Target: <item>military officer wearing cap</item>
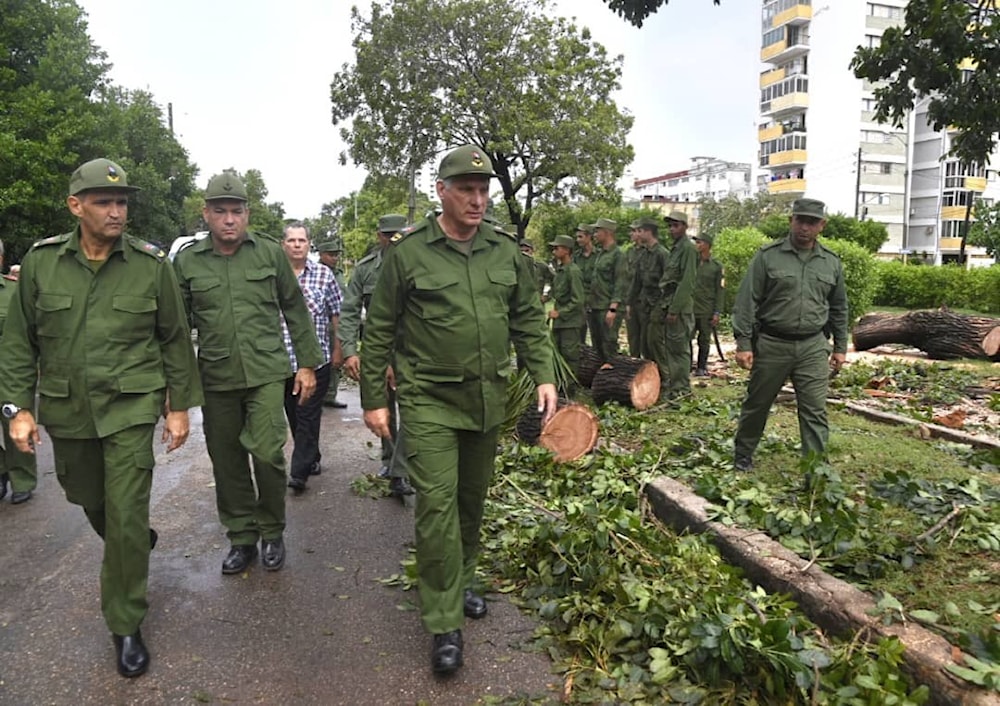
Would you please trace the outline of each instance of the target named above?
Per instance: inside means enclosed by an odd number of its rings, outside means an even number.
[[[590,290],[594,263],[598,253],[594,246],[593,238],[594,228],[588,224],[579,224],[575,233],[576,249],[573,256],[573,261],[580,269],[583,282],[585,299]],[[584,321],[580,331],[580,340],[581,344],[585,343],[588,329],[586,305],[584,311]],[[592,334],[591,341],[594,338]]]
[[[553,272],[548,264],[535,258],[534,253],[534,245],[528,238],[524,238],[519,241],[519,246],[523,255],[528,258],[535,273],[535,278],[536,288],[543,302],[547,301],[548,297],[546,291],[546,287],[550,286],[553,278]]]
[[[0,449],[0,500],[6,496],[8,481],[11,487],[11,504],[20,505],[30,500],[37,483],[37,465],[35,455],[21,452],[9,437],[9,420],[1,418],[3,438],[3,449]],[[9,307],[14,298],[17,286],[17,277],[11,274],[0,277],[0,338],[2,338],[3,330]],[[4,262],[4,244],[0,239],[0,268]],[[11,266],[11,273],[15,268]]]
[[[668,251],[659,241],[657,220],[645,216],[633,223],[633,231],[637,234],[635,249],[641,255],[638,259],[630,297],[636,304],[629,314],[630,325],[634,325],[640,333],[640,356],[656,363],[661,377],[661,385],[666,381],[668,373],[665,335],[664,300],[660,285],[669,257]]]
[[[550,299],[554,303],[548,314],[552,328],[556,349],[569,366],[574,375],[578,375],[580,352],[579,330],[584,321],[584,297],[583,280],[579,268],[572,260],[575,242],[573,238],[567,235],[558,235],[548,244],[557,263],[550,292]]]
[[[406,228],[406,217],[398,214],[386,214],[379,218],[376,233],[376,246],[356,264],[347,288],[342,309],[341,324],[338,330],[344,358],[344,371],[354,380],[360,380],[359,342],[362,334],[362,317],[369,309],[383,261],[384,255],[392,237]],[[399,430],[397,421],[394,377],[391,364],[386,382],[388,406],[390,414],[390,436],[381,438],[382,465],[378,475],[389,478],[391,495],[401,498],[412,494],[413,490],[408,481],[404,453],[397,452]]]
[[[225,172],[209,179],[202,215],[208,226],[209,237],[191,243],[177,253],[174,263],[185,305],[200,342],[198,361],[205,397],[203,413],[206,444],[213,466],[218,514],[232,546],[222,564],[222,574],[241,574],[257,555],[257,541],[261,542],[262,564],[266,570],[279,570],[284,562],[286,463],[283,449],[287,433],[284,409],[286,379],[293,376],[290,360],[283,341],[281,316],[287,324],[297,364],[291,391],[304,403],[315,389],[314,369],[325,362],[299,283],[280,244],[272,239],[247,230],[249,215],[246,187],[235,174]]]
[[[839,257],[816,240],[826,223],[824,202],[803,197],[793,203],[789,236],[760,249],[752,259],[738,291],[733,313],[733,325],[737,346],[736,360],[741,367],[750,370],[750,377],[738,424],[735,442],[735,467],[744,471],[752,469],[754,452],[763,432],[771,406],[785,380],[790,378],[796,393],[802,455],[825,455],[829,431],[826,409],[830,367],[838,371],[846,359],[848,324],[848,304],[842,264]],[[828,338],[833,335],[832,356]]]
[[[37,241],[23,260],[17,296],[11,305],[0,349],[0,397],[4,416],[10,420],[10,437],[22,452],[31,453],[40,440],[33,411],[36,389],[39,397],[38,422],[45,425],[52,442],[57,478],[71,503],[81,505],[93,529],[105,540],[101,577],[101,606],[116,648],[118,672],[131,678],[145,673],[150,659],[139,629],[149,607],[146,600],[149,554],[157,536],[149,527],[149,506],[154,462],[153,435],[158,418],[165,416],[162,438],[170,452],[184,443],[189,435],[188,409],[203,402],[191,340],[174,272],[163,250],[125,233],[129,196],[134,190],[121,167],[107,159],[95,159],[80,166],[71,176],[67,206],[79,222],[74,231]]]
[[[708,376],[707,363],[712,341],[712,334],[718,324],[724,301],[723,270],[722,264],[710,256],[714,237],[709,233],[701,233],[693,239],[698,253],[698,260],[694,296],[694,332],[697,342],[698,350],[695,375],[701,377]]]
[[[600,359],[605,362],[618,353],[618,344],[616,330],[616,322],[619,306],[624,302],[627,290],[627,263],[616,243],[615,235],[618,223],[602,217],[593,225],[596,240],[602,248],[594,263],[590,287],[586,300],[588,323],[593,345]]]
[[[641,239],[637,221],[633,221],[629,229],[630,247],[624,254],[626,265],[626,291],[624,304],[625,312],[619,312],[619,321],[624,320],[626,324],[626,332],[629,356],[636,357],[641,357],[641,323],[632,313],[638,310],[637,300],[633,298],[634,285],[638,267],[638,261],[643,253],[638,244]]]
[[[693,327],[693,295],[697,264],[697,252],[686,232],[688,221],[687,213],[674,209],[665,218],[672,241],[666,266],[660,285],[664,304],[661,311],[665,321],[665,334],[668,378],[664,396],[673,399],[690,393],[690,372],[692,359],[691,334]]]
[[[504,417],[507,384],[513,372],[509,353],[512,341],[536,386],[539,410],[545,423],[557,407],[551,342],[544,325],[544,313],[532,279],[534,273],[511,236],[482,221],[494,169],[484,150],[469,144],[447,153],[440,164],[436,190],[443,207],[440,216],[419,221],[407,233],[397,235],[386,253],[366,324],[361,363],[361,395],[366,425],[380,438],[390,436],[385,374],[393,361],[399,393],[400,419],[406,444],[411,481],[417,492],[415,519],[416,555],[423,626],[434,635],[430,666],[438,674],[454,673],[463,663],[462,617],[483,618],[488,610],[484,599],[472,590],[478,555],[483,505],[492,474],[500,426]]]
[[[340,263],[343,250],[343,242],[337,235],[317,244],[317,251],[321,263],[331,270],[341,291],[346,293],[347,289],[344,270]],[[342,369],[336,366],[331,369],[330,383],[325,394],[323,401],[324,406],[342,409],[346,408],[347,404],[337,399]]]

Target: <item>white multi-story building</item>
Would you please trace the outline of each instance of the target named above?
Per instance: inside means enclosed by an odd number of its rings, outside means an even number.
[[[689,168],[650,178],[636,179],[633,183],[635,196],[640,202],[669,203],[693,203],[704,197],[719,199],[732,195],[741,199],[750,196],[751,169],[749,164],[730,162],[712,157],[693,157]]]
[[[988,190],[984,170],[971,170],[940,160],[950,147],[948,132],[937,132],[927,125],[925,111],[918,106],[905,126],[882,125],[874,121],[875,100],[872,84],[855,78],[849,67],[857,46],[877,46],[885,29],[904,23],[907,0],[826,0],[815,5],[811,0],[763,0],[760,97],[758,187],[771,193],[797,197],[805,195],[825,201],[829,211],[885,223],[889,237],[882,254],[931,253],[937,263],[957,255],[953,238],[957,231],[954,208]]]

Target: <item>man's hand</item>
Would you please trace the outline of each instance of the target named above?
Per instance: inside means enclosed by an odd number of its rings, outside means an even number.
[[[387,367],[386,376],[386,383],[389,390],[395,391],[397,387],[394,371],[394,369],[391,365]]]
[[[385,407],[371,410],[365,410],[363,415],[364,421],[368,429],[374,434],[380,438],[391,438],[391,434],[389,424],[389,409]]]
[[[548,313],[548,318],[553,319],[555,319],[559,317],[559,312],[555,309],[551,309]]]
[[[299,397],[299,405],[304,404],[312,395],[315,390],[316,384],[314,372],[312,368],[300,368],[296,373],[294,378],[292,394]]]
[[[330,363],[334,368],[339,369],[344,365],[344,358],[342,348],[339,340],[335,336],[334,340],[333,349]]]
[[[343,371],[352,379],[359,382],[360,376],[360,359],[358,355],[350,355],[343,362]]]
[[[711,319],[711,324],[712,328],[716,328],[717,327],[720,320],[720,316],[718,313],[714,313]]]
[[[22,409],[17,414],[10,422],[9,427],[10,437],[19,450],[25,453],[34,453],[36,448],[40,443],[40,435],[32,413],[28,410]]]
[[[167,451],[169,453],[183,445],[188,438],[190,429],[189,424],[189,417],[187,410],[167,411],[162,434],[161,441],[168,444]]]
[[[846,354],[842,353],[833,353],[830,360],[830,368],[834,373],[838,373],[846,362]]]
[[[738,351],[736,354],[736,363],[742,368],[746,370],[751,370],[753,365],[754,355],[752,351]]]
[[[604,321],[605,325],[610,329],[614,324],[616,313],[609,310],[605,313]]]
[[[557,410],[558,397],[556,388],[554,384],[542,384],[537,387],[538,405],[537,410],[542,413],[541,426],[543,427],[551,418]]]

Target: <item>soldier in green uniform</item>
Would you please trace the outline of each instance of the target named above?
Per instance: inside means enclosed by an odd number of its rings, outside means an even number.
[[[588,224],[578,224],[575,235],[575,239],[577,247],[573,255],[573,261],[580,269],[583,282],[585,297],[589,294],[592,279],[593,267],[597,254],[593,241],[593,228]],[[586,307],[585,307],[583,324],[580,330],[580,341],[582,345],[586,342],[588,328]]]
[[[702,378],[708,375],[707,364],[712,342],[712,335],[717,326],[724,301],[723,270],[722,264],[710,256],[713,242],[713,235],[703,232],[693,239],[698,253],[698,261],[694,294],[694,316],[695,326],[694,331],[697,341],[698,350],[695,375]]]
[[[536,259],[534,255],[534,245],[529,239],[521,239],[519,245],[522,253],[529,259],[535,275],[536,288],[543,302],[548,301],[547,288],[551,285],[553,278],[553,273],[548,264]]]
[[[377,239],[376,246],[355,265],[342,306],[339,333],[344,359],[344,371],[354,380],[360,380],[360,361],[358,345],[362,335],[362,315],[369,310],[386,249],[392,237],[406,228],[406,216],[394,214],[388,214],[379,218],[376,235]],[[378,476],[390,478],[390,493],[401,498],[414,492],[407,479],[405,453],[396,451],[399,444],[399,434],[396,411],[395,383],[390,365],[390,372],[386,380],[388,404],[390,413],[390,436],[381,438],[382,465]]]
[[[544,325],[544,314],[533,280],[533,272],[513,237],[482,221],[493,173],[491,161],[482,149],[469,144],[447,153],[440,164],[436,188],[443,212],[435,218],[424,219],[396,237],[386,253],[366,324],[361,365],[361,395],[366,425],[380,438],[390,436],[385,375],[393,361],[399,393],[400,419],[406,442],[410,478],[417,492],[415,519],[416,556],[423,626],[434,635],[430,665],[435,673],[451,674],[463,664],[462,617],[481,618],[488,612],[484,599],[472,590],[478,556],[483,504],[491,478],[512,366],[509,353],[512,341],[538,388],[538,406],[546,423],[556,408],[552,346]]]
[[[577,265],[571,261],[575,242],[569,235],[558,235],[549,245],[557,264],[551,289],[551,299],[554,305],[547,314],[551,322],[556,349],[569,366],[574,375],[578,375],[580,352],[579,330],[584,318],[584,293],[582,275]]]
[[[668,250],[659,242],[657,221],[644,216],[633,224],[637,233],[636,249],[640,254],[630,296],[635,302],[628,321],[634,321],[641,334],[640,348],[641,356],[656,363],[661,377],[661,387],[665,388],[668,374],[665,329],[664,300],[660,285],[669,257]]]
[[[688,221],[687,213],[674,209],[665,218],[673,243],[670,249],[667,264],[661,282],[661,290],[665,307],[665,334],[668,376],[666,396],[671,399],[690,393],[690,372],[692,359],[691,334],[693,327],[693,296],[697,263],[697,252],[686,232]]]
[[[751,373],[739,420],[735,441],[735,467],[743,471],[751,470],[753,454],[763,432],[771,406],[785,380],[790,379],[795,388],[802,454],[824,456],[829,433],[826,408],[830,369],[839,370],[846,360],[848,325],[848,304],[842,264],[838,256],[816,241],[826,223],[824,202],[803,197],[793,203],[789,236],[763,247],[753,258],[738,291],[733,314],[733,325],[737,346],[736,362]],[[828,339],[833,334],[832,356]]]
[[[208,182],[203,213],[210,235],[179,250],[174,262],[186,310],[199,336],[198,362],[205,395],[203,413],[206,444],[213,466],[218,514],[232,546],[222,564],[222,574],[241,574],[257,555],[257,540],[261,541],[262,564],[266,570],[279,570],[284,562],[286,463],[283,449],[287,434],[284,406],[286,379],[292,376],[291,362],[284,344],[280,316],[286,322],[298,364],[291,390],[304,403],[315,391],[315,369],[325,362],[299,283],[279,242],[248,231],[249,212],[245,185],[234,173],[221,173]]]
[[[9,437],[9,422],[5,419],[0,419],[2,423],[3,443],[3,450],[0,450],[0,500],[6,496],[8,481],[11,487],[11,503],[15,505],[22,504],[30,500],[37,483],[37,463],[34,455],[21,452]],[[3,331],[8,309],[15,295],[17,284],[17,276],[5,275],[0,278],[0,338],[2,338]],[[0,239],[0,268],[4,265],[4,245]]]
[[[330,269],[333,273],[341,292],[346,292],[345,275],[344,269],[340,264],[340,260],[343,250],[343,245],[340,237],[335,236],[317,244],[317,251],[321,263]],[[347,404],[337,400],[338,390],[342,372],[340,367],[334,366],[331,370],[330,382],[323,402],[324,406],[342,409],[346,408]]]
[[[624,253],[626,264],[626,280],[625,313],[619,312],[619,320],[625,320],[629,355],[633,357],[641,357],[642,322],[631,314],[638,310],[638,301],[632,297],[638,265],[638,261],[642,255],[642,250],[638,245],[640,239],[638,221],[634,221],[630,226],[630,239],[631,247]]]
[[[131,678],[145,673],[150,659],[139,629],[147,611],[148,556],[157,536],[149,527],[149,507],[154,461],[153,438],[156,421],[165,414],[162,438],[170,452],[184,443],[189,435],[188,409],[202,402],[191,338],[173,271],[164,250],[124,233],[130,192],[135,191],[120,166],[104,158],[84,163],[71,176],[67,206],[79,222],[75,231],[37,241],[24,259],[16,299],[11,304],[0,350],[0,397],[4,416],[10,420],[10,437],[22,452],[31,453],[40,440],[32,409],[38,387],[38,422],[45,425],[52,442],[57,478],[71,503],[81,505],[93,529],[105,540],[101,577],[101,606],[116,647],[118,672]]]
[[[628,283],[625,258],[616,243],[615,234],[618,225],[609,219],[601,218],[593,225],[596,239],[601,248],[593,266],[590,288],[586,299],[587,317],[593,345],[602,361],[606,361],[618,353],[618,344],[616,332],[616,323],[619,305],[624,301]]]

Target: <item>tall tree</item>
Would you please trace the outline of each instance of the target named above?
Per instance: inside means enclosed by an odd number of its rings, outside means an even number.
[[[374,0],[369,18],[355,9],[352,14],[356,65],[344,65],[331,84],[333,123],[352,122],[341,131],[349,146],[347,155],[373,173],[406,176],[415,165],[425,164],[447,149],[465,143],[480,145],[493,161],[510,221],[522,235],[536,202],[574,197],[617,200],[620,196],[615,184],[634,154],[625,139],[633,119],[617,108],[611,96],[619,87],[622,57],[611,59],[587,31],[562,18],[552,16],[548,0]]]
[[[988,204],[981,200],[977,200],[975,207],[976,220],[972,223],[968,236],[968,244],[985,247],[988,255],[1000,261],[1000,203]]]
[[[603,0],[607,6],[621,17],[637,27],[641,27],[645,19],[659,10],[661,6],[666,5],[670,0]],[[713,0],[714,5],[720,5],[720,0]]]

